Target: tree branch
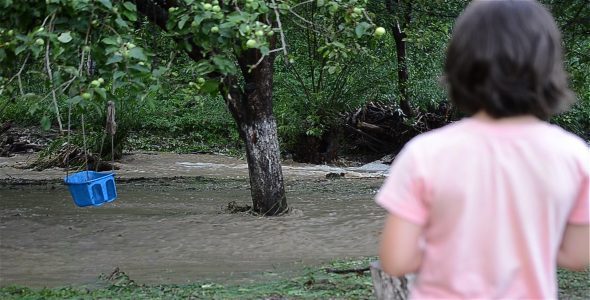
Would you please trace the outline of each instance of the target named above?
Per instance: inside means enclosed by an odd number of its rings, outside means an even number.
[[[51,93],[58,124],[59,126],[59,131],[61,135],[63,131],[63,127],[59,110],[59,107],[57,102],[57,98],[54,87],[53,75],[52,73],[50,60],[49,56],[50,56],[49,52],[50,48],[50,42],[48,41],[46,45],[45,54],[45,61],[48,77],[50,81],[52,90]],[[51,17],[49,28],[49,32],[53,31],[54,22],[55,18],[55,12]]]

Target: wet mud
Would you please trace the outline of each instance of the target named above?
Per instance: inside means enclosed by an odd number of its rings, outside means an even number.
[[[0,185],[0,286],[19,284],[33,287],[75,285],[100,286],[99,273],[108,274],[118,267],[139,283],[186,283],[207,281],[230,282],[254,280],[262,272],[282,273],[301,269],[305,266],[338,258],[376,255],[378,235],[386,213],[374,203],[373,198],[382,181],[383,177],[325,179],[326,167],[320,166],[324,173],[296,166],[286,178],[287,197],[292,210],[287,216],[267,218],[253,216],[247,213],[229,213],[225,210],[228,203],[234,201],[239,205],[251,204],[247,177],[237,176],[233,170],[241,170],[240,161],[234,166],[220,166],[214,165],[196,165],[218,177],[197,176],[147,179],[133,176],[124,177],[117,185],[119,197],[116,201],[97,207],[80,208],[75,206],[65,187],[58,182],[60,175],[19,185],[9,184]]]

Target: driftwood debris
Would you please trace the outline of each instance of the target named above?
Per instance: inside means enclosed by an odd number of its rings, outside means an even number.
[[[344,269],[325,268],[325,272],[330,273],[339,274],[358,273],[356,274],[361,275],[365,272],[370,270],[369,266],[364,268]]]
[[[397,105],[371,102],[346,115],[346,129],[349,133],[350,141],[357,149],[380,153],[397,153],[403,146],[408,141],[415,136],[423,132],[443,126],[451,121],[453,117],[449,105],[442,103],[435,107],[430,108],[411,117],[406,116]]]
[[[401,277],[393,277],[384,272],[381,268],[378,260],[370,264],[371,275],[373,282],[374,292],[377,300],[406,300],[408,297],[410,287],[414,280],[414,275],[408,275]]]
[[[0,157],[7,157],[12,155],[15,153],[26,153],[37,152],[45,148],[58,133],[50,131],[45,132],[37,131],[31,129],[15,127],[11,122],[6,122],[0,125]]]
[[[27,167],[40,171],[45,169],[54,167],[67,168],[75,171],[85,169],[86,167],[86,162],[88,164],[87,168],[90,170],[105,171],[109,171],[115,169],[119,169],[118,167],[113,165],[111,162],[99,159],[98,155],[89,152],[85,153],[81,147],[73,144],[63,143],[59,150],[39,157]]]

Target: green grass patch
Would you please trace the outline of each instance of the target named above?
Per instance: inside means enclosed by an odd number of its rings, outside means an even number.
[[[18,286],[0,288],[0,299],[143,299],[279,299],[283,298],[294,299],[370,299],[372,295],[372,282],[369,272],[342,274],[326,273],[325,268],[341,269],[362,268],[375,258],[361,258],[363,259],[335,261],[329,264],[307,269],[299,275],[289,279],[263,281],[264,279],[252,284],[232,284],[226,285],[206,282],[187,285],[159,285],[151,286],[138,284],[121,272],[109,278],[101,277],[110,283],[106,288],[92,289],[73,287],[34,289]]]
[[[369,272],[338,274],[326,272],[326,269],[361,269],[377,258],[369,257],[350,260],[340,260],[307,269],[292,278],[279,280],[275,279],[264,280],[264,275],[257,283],[247,284],[221,284],[206,282],[187,285],[146,285],[138,284],[121,271],[108,276],[101,275],[101,279],[107,283],[106,288],[90,289],[79,287],[70,287],[35,289],[19,286],[13,286],[0,288],[0,299],[369,299],[373,299],[372,282]],[[589,271],[573,272],[559,269],[558,274],[560,294],[560,299],[587,299],[590,292]]]
[[[590,269],[580,272],[576,272],[565,270],[560,269],[557,274],[558,278],[559,288],[559,299],[590,299]]]

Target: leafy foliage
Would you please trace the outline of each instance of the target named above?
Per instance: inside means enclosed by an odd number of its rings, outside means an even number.
[[[59,122],[65,131],[70,107],[72,128],[80,130],[80,115],[84,114],[95,150],[102,138],[106,100],[115,100],[122,141],[133,131],[143,133],[133,140],[133,148],[157,149],[154,136],[163,135],[174,139],[186,135],[185,142],[169,142],[162,150],[200,151],[209,148],[223,148],[241,145],[227,110],[216,95],[221,83],[218,74],[236,74],[240,72],[236,57],[250,49],[256,49],[263,55],[286,54],[275,62],[274,109],[283,143],[288,149],[299,143],[301,136],[321,137],[335,127],[342,126],[342,114],[369,101],[398,103],[396,48],[389,28],[381,38],[376,38],[376,23],[391,28],[404,17],[400,8],[393,14],[388,12],[384,1],[303,1],[299,0],[279,1],[244,0],[223,4],[217,1],[169,1],[162,32],[157,22],[149,21],[138,13],[137,1],[48,0],[44,2],[0,0],[0,121],[15,120],[24,125],[39,124],[46,128]],[[407,85],[412,106],[422,110],[447,99],[446,93],[439,83],[446,44],[450,36],[454,19],[465,5],[465,1],[449,0],[421,1],[412,1],[410,19],[405,28],[409,77]],[[590,73],[587,68],[590,50],[588,7],[584,1],[562,1],[544,0],[561,27],[566,49],[566,63],[579,103],[568,113],[555,117],[552,121],[585,138],[590,140]],[[407,1],[399,0],[397,5],[407,5]],[[194,49],[200,50],[194,60]],[[283,35],[288,44],[281,43]]]

